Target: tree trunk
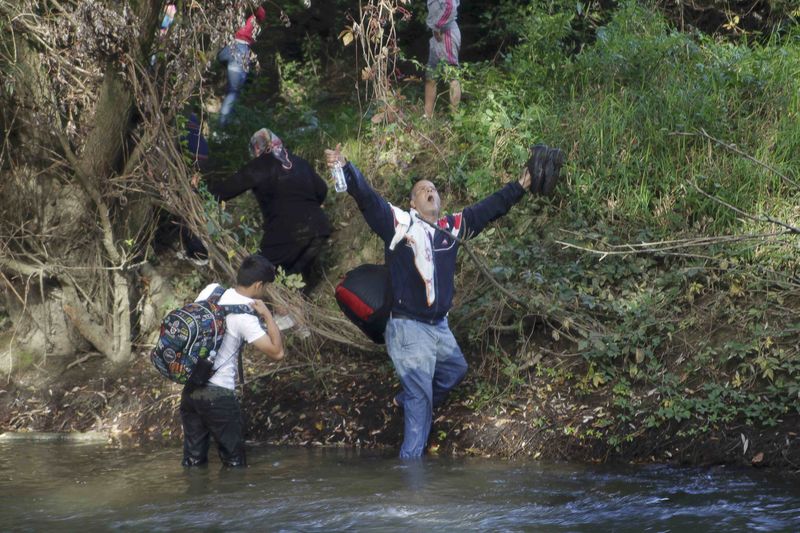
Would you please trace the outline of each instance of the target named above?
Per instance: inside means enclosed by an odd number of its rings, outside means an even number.
[[[136,39],[120,57],[107,57],[94,72],[89,64],[94,52],[102,59],[104,51],[90,50],[86,57],[69,57],[74,51],[59,51],[55,43],[46,41],[46,16],[57,19],[62,26],[81,26],[85,40],[92,41],[92,32],[110,31],[112,44],[116,24],[122,28],[123,4],[109,0],[101,6],[93,6],[91,12],[65,11],[57,1],[46,7],[39,6],[43,18],[17,17],[29,5],[13,6],[7,2],[0,3],[0,14],[7,20],[17,20],[12,32],[4,32],[0,52],[7,81],[3,95],[2,126],[8,143],[14,143],[14,150],[3,151],[2,171],[11,178],[0,189],[5,194],[0,203],[0,234],[15,236],[0,241],[0,281],[5,280],[6,307],[22,305],[23,312],[8,311],[21,338],[32,339],[37,329],[47,337],[49,324],[71,324],[78,333],[112,361],[122,363],[130,360],[132,327],[129,276],[132,257],[122,243],[136,237],[128,234],[127,205],[135,205],[147,213],[141,202],[119,202],[128,198],[115,187],[125,179],[118,174],[125,165],[128,147],[133,146],[131,118],[135,109],[132,89],[119,64],[142,60],[152,41],[161,1],[143,0],[131,4]],[[25,307],[26,298],[35,291],[33,272],[38,274],[42,299],[62,303],[37,310]],[[67,78],[78,80],[83,92],[69,92]],[[66,103],[71,97],[82,99],[75,108],[83,114],[77,115]],[[47,356],[48,342],[42,342],[44,352]],[[100,83],[95,74],[103,72]],[[93,103],[91,115],[85,111]],[[21,297],[8,297],[12,291]],[[61,309],[61,317],[52,316]]]
[[[190,185],[191,172],[177,143],[176,114],[200,93],[208,58],[229,38],[244,11],[256,5],[256,1],[178,3],[180,13],[170,30],[161,36],[157,63],[150,64],[151,49],[162,0],[67,2],[60,0],[0,0],[0,117],[5,142],[0,147],[0,290],[12,321],[12,339],[44,337],[43,352],[54,349],[47,340],[55,324],[64,324],[76,351],[90,345],[116,363],[129,361],[133,332],[149,332],[161,310],[151,302],[143,266],[149,254],[154,214],[161,208],[171,211],[207,240],[213,267],[229,274],[244,251],[224,230],[211,241],[205,207]],[[339,316],[324,318],[324,310],[314,309],[314,325],[333,340],[350,340],[341,333],[349,327]],[[299,322],[308,309],[298,296],[274,286],[274,301],[297,311]],[[4,327],[0,308],[0,328]]]

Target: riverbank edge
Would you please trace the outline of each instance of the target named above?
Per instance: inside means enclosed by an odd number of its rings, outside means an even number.
[[[625,432],[620,446],[611,446],[592,429],[596,414],[609,406],[601,395],[579,398],[565,383],[560,386],[534,377],[524,398],[490,398],[480,393],[478,372],[471,372],[443,407],[435,411],[428,454],[603,463],[612,462],[669,464],[687,466],[731,465],[761,467],[800,474],[800,417],[788,416],[776,428],[758,427],[738,422],[715,428],[700,435],[675,427]],[[338,364],[290,363],[269,368],[249,369],[246,387],[240,390],[248,441],[262,444],[319,447],[356,447],[394,451],[402,440],[403,412],[390,401],[400,389],[390,365],[378,353],[342,360]],[[67,369],[56,364],[19,374],[0,389],[0,432],[24,439],[24,433],[81,433],[107,436],[107,441],[124,446],[160,445],[174,447],[180,456],[181,430],[178,412],[181,388],[157,376],[143,353],[127,370],[113,369],[101,358],[91,359]]]

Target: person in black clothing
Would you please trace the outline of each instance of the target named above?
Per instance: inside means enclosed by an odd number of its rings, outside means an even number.
[[[200,119],[196,113],[190,113],[186,119],[185,129],[180,139],[181,145],[184,152],[191,160],[193,168],[203,174],[209,172],[209,148],[208,143],[201,131],[201,123]]]
[[[195,171],[192,181],[192,185],[195,190],[201,174],[209,172],[209,146],[201,131],[201,125],[200,120],[196,113],[191,113],[187,118],[184,134],[180,138],[181,147],[184,153],[192,162],[192,167]],[[178,253],[179,257],[187,259],[200,267],[208,263],[208,252],[202,240],[189,229],[185,223],[179,223],[179,235],[183,248],[183,253]]]
[[[159,214],[158,225],[156,232],[156,243],[158,247],[169,248],[173,247],[176,241],[180,241],[180,249],[175,253],[179,259],[187,260],[198,266],[204,266],[208,264],[208,251],[202,240],[190,230],[184,218],[173,213],[169,213],[165,210]],[[185,123],[178,141],[181,150],[192,170],[192,186],[195,190],[201,175],[209,171],[209,149],[208,144],[201,130],[201,121],[195,112],[185,115]]]
[[[288,274],[301,274],[306,282],[306,291],[311,288],[311,275],[313,264],[331,233],[331,225],[321,206],[327,194],[327,185],[306,160],[288,151],[278,136],[265,127],[253,134],[250,140],[250,153],[253,158],[232,176],[220,182],[209,184],[209,191],[219,200],[229,200],[249,190],[253,192],[261,210],[263,219],[263,232],[259,253],[277,266],[281,266]]]

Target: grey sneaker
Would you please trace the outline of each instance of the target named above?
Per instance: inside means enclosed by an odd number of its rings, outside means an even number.
[[[187,256],[183,251],[177,251],[175,254],[178,259],[190,262],[196,266],[199,267],[205,266],[209,264],[209,260],[200,258],[192,257]]]

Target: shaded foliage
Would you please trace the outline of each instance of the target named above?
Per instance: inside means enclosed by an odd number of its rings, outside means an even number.
[[[291,2],[285,8],[295,23],[288,29],[273,21],[256,48],[265,70],[251,78],[237,109],[237,124],[211,144],[221,175],[245,162],[248,134],[264,125],[277,131],[295,152],[318,162],[321,147],[340,142],[389,200],[403,206],[410,182],[417,176],[433,179],[454,211],[517,177],[529,145],[542,140],[568,152],[567,175],[554,200],[528,200],[474,241],[473,247],[498,281],[515,292],[527,305],[504,300],[471,263],[464,261],[458,278],[462,291],[451,317],[478,373],[468,401],[476,409],[503,409],[516,403],[536,411],[534,385],[561,384],[574,400],[601,403],[590,419],[583,412],[563,428],[575,438],[621,448],[646,434],[707,435],[737,421],[778,426],[800,397],[797,236],[798,112],[800,42],[793,2],[583,2],[464,2],[460,19],[465,34],[464,67],[448,75],[461,77],[466,99],[457,113],[427,122],[420,119],[419,62],[424,62],[426,37],[421,2],[408,22],[396,21],[397,57],[392,61],[341,44],[340,31],[360,18],[357,2]],[[134,45],[109,42],[104,27],[130,32],[126,11],[110,10],[106,27],[92,17],[106,12],[74,9],[91,48],[46,16],[37,22],[57,39],[33,31],[15,63],[5,36],[4,69],[54,73],[46,84],[14,85],[19,77],[4,78],[4,146],[0,162],[15,178],[0,185],[20,215],[4,204],[2,270],[12,288],[41,286],[43,300],[51,287],[71,284],[87,291],[77,300],[102,302],[90,313],[106,320],[110,291],[88,284],[118,271],[138,286],[136,262],[149,256],[153,205],[184,217],[209,241],[217,268],[230,269],[237,255],[254,249],[258,214],[252,201],[221,207],[190,189],[191,172],[176,143],[182,127],[178,114],[190,103],[213,128],[213,101],[225,88],[213,55],[234,24],[229,3],[212,3],[220,18],[208,27],[188,9],[156,48],[156,67],[128,60]],[[106,171],[93,173],[99,201],[88,202],[67,149],[80,157],[95,121],[90,111],[107,79],[131,92],[117,149],[109,142]],[[332,197],[327,204],[340,230],[333,268],[348,268],[377,246],[347,199]],[[363,78],[364,67],[376,67],[386,84],[376,103]],[[98,241],[100,205],[107,207],[109,244]],[[47,203],[55,190],[59,204],[82,216],[69,220]],[[322,295],[313,311],[328,321],[333,304]],[[33,113],[47,102],[49,109],[23,126],[17,114]],[[532,413],[541,428],[557,424],[544,411]],[[90,250],[94,268],[80,279],[74,272],[85,263]],[[133,198],[143,199],[141,219],[130,215]],[[295,348],[313,355],[324,348],[321,342]],[[36,259],[23,266],[8,261],[14,255]],[[13,27],[7,4],[3,4],[4,28]],[[75,76],[90,90],[78,91]]]

